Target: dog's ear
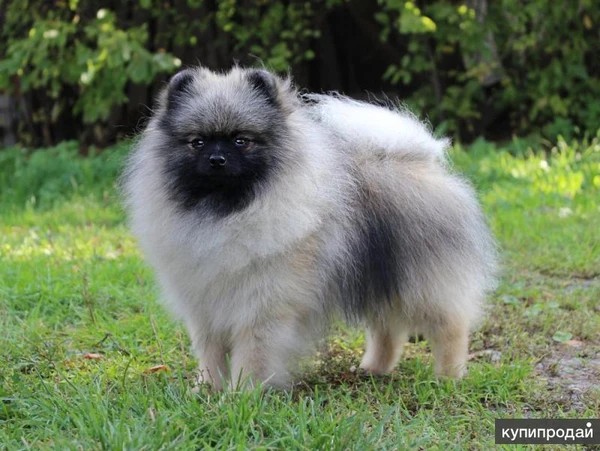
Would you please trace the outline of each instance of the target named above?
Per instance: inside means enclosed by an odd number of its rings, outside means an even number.
[[[281,93],[282,87],[279,78],[266,70],[258,69],[253,69],[248,71],[246,77],[253,89],[266,99],[271,104],[275,106],[280,106],[280,102],[279,98]]]
[[[194,78],[195,72],[193,69],[183,69],[177,73],[170,79],[169,84],[169,89],[174,92],[183,90],[192,83]]]
[[[247,80],[254,91],[265,99],[271,105],[280,109],[284,115],[289,115],[297,108],[297,93],[293,85],[291,77],[289,75],[283,78],[268,71],[263,69],[250,69],[245,75]]]
[[[177,105],[184,96],[188,93],[191,86],[197,78],[199,74],[199,71],[192,69],[185,69],[175,74],[170,80],[167,89],[167,106],[170,110]]]

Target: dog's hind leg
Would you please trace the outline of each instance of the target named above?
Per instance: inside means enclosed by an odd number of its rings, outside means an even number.
[[[435,372],[438,377],[461,378],[466,372],[466,367],[468,356],[469,328],[467,322],[459,319],[453,319],[445,321],[436,327],[431,327],[427,336],[429,342],[435,359]]]
[[[376,319],[367,322],[366,335],[366,351],[362,359],[360,366],[366,373],[375,375],[388,374],[393,370],[401,356],[403,348],[409,337],[409,330],[402,321],[392,320]]]

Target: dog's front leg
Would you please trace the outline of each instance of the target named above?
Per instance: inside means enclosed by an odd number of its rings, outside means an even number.
[[[231,355],[231,376],[230,383],[232,389],[252,389],[259,383],[278,388],[286,388],[289,384],[290,361],[298,356],[299,345],[304,341],[292,323],[279,322],[266,322],[251,328],[245,328],[233,336]]]
[[[215,333],[206,334],[194,327],[187,326],[192,340],[192,345],[199,362],[197,380],[198,385],[205,384],[209,384],[215,389],[220,391],[223,387],[223,381],[227,381],[229,377],[227,354],[228,350],[225,339],[221,334]]]

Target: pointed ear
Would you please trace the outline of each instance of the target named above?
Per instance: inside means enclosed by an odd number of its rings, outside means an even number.
[[[170,80],[167,90],[167,107],[171,109],[176,106],[189,89],[195,78],[198,72],[193,69],[185,69],[175,74]]]
[[[193,81],[195,71],[192,69],[184,69],[175,74],[170,80],[169,83],[170,89],[176,91],[181,91]]]
[[[276,76],[265,70],[257,69],[248,70],[246,77],[252,88],[265,98],[267,99],[269,103],[275,106],[280,106],[279,98],[280,96],[280,81]]]

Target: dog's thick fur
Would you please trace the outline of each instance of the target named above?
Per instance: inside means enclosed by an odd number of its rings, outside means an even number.
[[[153,265],[167,302],[187,326],[200,366],[200,378],[217,386],[258,381],[277,387],[288,386],[292,364],[321,337],[329,320],[337,314],[367,327],[367,348],[360,367],[372,374],[388,373],[395,367],[409,334],[423,333],[432,345],[437,375],[462,377],[466,366],[469,330],[480,318],[486,293],[494,286],[495,248],[471,186],[448,169],[445,159],[446,141],[435,139],[423,124],[406,112],[330,95],[298,95],[289,82],[262,70],[235,68],[223,75],[202,68],[188,69],[176,75],[159,98],[159,106],[133,150],[123,182],[132,227],[149,262]],[[224,168],[213,168],[214,151],[228,163]]]

